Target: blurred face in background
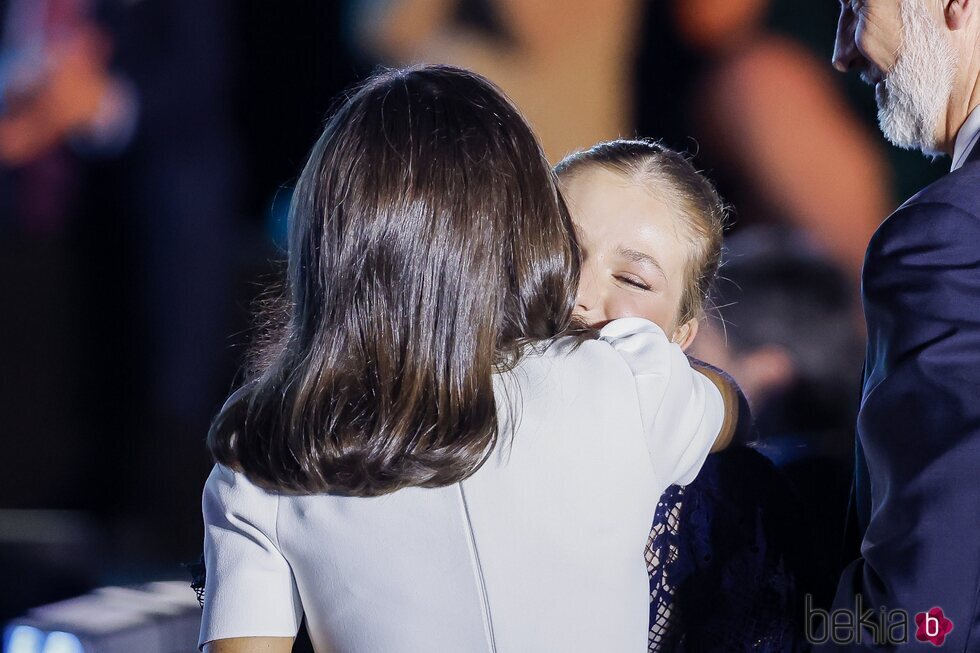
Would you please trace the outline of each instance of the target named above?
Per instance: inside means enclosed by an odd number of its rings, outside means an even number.
[[[679,34],[687,44],[698,49],[711,50],[722,48],[728,43],[738,40],[743,35],[755,29],[761,24],[770,5],[770,0],[675,0],[673,4],[673,14]]]
[[[706,321],[698,333],[698,337],[688,353],[699,359],[724,370],[734,378],[745,395],[753,412],[761,409],[774,394],[790,385],[798,373],[791,353],[777,344],[770,343],[742,352],[732,344],[724,326],[720,321],[711,319]]]
[[[576,228],[583,253],[579,291],[576,303],[576,316],[597,329],[614,318],[641,317],[658,324],[673,341],[686,348],[697,333],[697,320],[679,325],[682,297],[688,271],[690,240],[682,222],[666,204],[649,191],[619,174],[595,165],[575,174],[563,184],[563,192]]]
[[[942,4],[928,0],[842,0],[833,64],[842,72],[855,67],[867,83],[875,86],[879,123],[886,138],[896,146],[908,149],[919,149],[928,154],[939,154],[941,134],[956,75],[957,64],[956,55],[948,36]]]
[[[552,51],[563,44],[589,42],[593,35],[588,30],[601,25],[618,25],[638,14],[640,0],[563,0],[559,2],[552,0],[482,0],[493,7],[495,13],[506,27],[507,32],[523,47],[537,50]]]

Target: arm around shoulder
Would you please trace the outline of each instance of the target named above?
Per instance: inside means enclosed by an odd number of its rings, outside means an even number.
[[[280,637],[242,637],[240,638],[220,639],[206,643],[203,648],[203,653],[290,653],[292,649],[294,638]]]
[[[724,421],[710,452],[714,453],[726,449],[735,439],[735,435],[741,420],[749,419],[747,414],[743,417],[744,408],[740,409],[743,403],[741,393],[733,379],[719,370],[695,359],[691,359],[692,367],[711,381],[721,394],[724,405]]]
[[[621,357],[631,372],[636,391],[640,420],[655,474],[664,486],[690,483],[698,473],[712,447],[728,442],[734,417],[726,417],[726,392],[718,388],[710,377],[695,370],[679,346],[670,342],[660,327],[643,318],[625,318],[611,321],[600,331],[600,339],[608,343]]]

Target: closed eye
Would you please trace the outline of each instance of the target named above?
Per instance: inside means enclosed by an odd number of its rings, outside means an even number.
[[[622,275],[618,275],[616,279],[632,287],[647,291],[651,290],[651,287],[640,279],[634,277]]]

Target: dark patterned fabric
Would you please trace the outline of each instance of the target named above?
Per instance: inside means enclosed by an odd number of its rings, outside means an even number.
[[[802,547],[793,541],[799,516],[790,490],[769,460],[746,446],[735,446],[709,457],[696,480],[684,488],[673,486],[662,496],[646,550],[651,590],[649,652],[684,651],[737,653],[741,651],[790,652],[802,650],[802,608],[796,585],[796,571],[806,562]]]
[[[676,586],[671,575],[676,570],[681,546],[679,531],[684,491],[684,487],[675,485],[669,487],[661,497],[646,548],[645,555],[650,581],[650,627],[648,641],[649,653],[656,653],[673,650],[682,631],[680,617],[675,599]]]
[[[191,587],[195,592],[199,603],[203,610],[204,600],[204,594],[206,575],[206,570],[203,552],[198,561],[184,565],[188,570],[192,578]]]

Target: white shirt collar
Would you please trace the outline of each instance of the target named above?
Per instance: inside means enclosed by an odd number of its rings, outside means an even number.
[[[959,131],[955,141],[951,171],[955,171],[963,165],[973,149],[980,137],[980,105],[971,112]]]

